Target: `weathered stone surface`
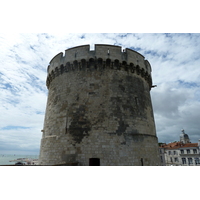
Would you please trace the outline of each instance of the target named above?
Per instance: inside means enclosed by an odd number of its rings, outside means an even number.
[[[89,165],[89,158],[100,158],[101,165],[159,165],[158,148],[158,143],[155,130],[155,125],[150,95],[151,83],[151,67],[141,54],[129,49],[121,53],[121,47],[110,45],[95,45],[95,51],[89,51],[89,46],[85,45],[66,50],[65,57],[62,57],[62,53],[57,55],[52,59],[48,68],[47,86],[49,91],[44,124],[44,130],[41,142],[40,156],[39,160],[41,165],[71,165],[68,163],[78,163],[78,165]]]

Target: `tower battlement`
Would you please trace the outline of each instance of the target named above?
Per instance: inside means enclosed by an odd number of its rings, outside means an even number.
[[[150,90],[152,85],[151,72],[151,66],[148,61],[144,59],[144,56],[133,50],[127,48],[123,50],[120,46],[109,45],[95,44],[95,49],[90,51],[90,46],[88,45],[79,46],[75,47],[65,50],[65,57],[62,52],[53,57],[48,68],[48,75],[46,83],[48,88],[52,80],[57,76],[66,72],[81,70],[102,70],[106,68],[114,69],[119,70],[123,70],[134,73],[137,73],[137,75],[141,75],[149,84],[149,88]]]
[[[113,45],[99,44],[95,44],[95,48],[94,50],[90,50],[90,45],[84,45],[71,48],[65,50],[65,55],[61,52],[52,58],[48,67],[48,73],[49,73],[57,67],[61,66],[59,65],[63,65],[65,66],[68,62],[72,64],[75,60],[80,63],[82,59],[88,60],[92,58],[94,59],[98,59],[100,58],[104,60],[102,61],[105,61],[110,58],[111,62],[113,62],[118,59],[120,63],[125,62],[129,64],[133,63],[134,65],[138,65],[150,74],[151,72],[151,68],[150,64],[146,59],[145,61],[144,56],[137,52],[131,49],[127,48],[123,50],[122,51],[122,47]]]

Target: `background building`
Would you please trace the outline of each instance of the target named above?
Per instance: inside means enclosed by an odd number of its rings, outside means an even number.
[[[188,135],[186,135],[183,129],[182,132],[180,135],[180,141],[178,142],[174,142],[167,144],[162,144],[159,148],[161,163],[161,165],[165,166],[172,166],[170,165],[177,166],[195,166],[200,165],[200,139],[198,143],[191,143]]]

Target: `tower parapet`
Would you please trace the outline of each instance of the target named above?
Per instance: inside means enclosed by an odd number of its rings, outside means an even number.
[[[150,90],[152,85],[151,70],[151,66],[149,62],[145,60],[143,55],[131,49],[127,48],[123,50],[120,46],[96,44],[94,50],[90,50],[90,46],[88,45],[79,46],[75,47],[65,50],[65,57],[62,52],[56,55],[50,62],[48,67],[47,88],[52,80],[57,76],[63,73],[76,70],[89,70],[94,63],[94,70],[102,70],[106,68],[129,71],[127,72],[132,73],[136,73],[141,76],[147,81],[149,85]]]

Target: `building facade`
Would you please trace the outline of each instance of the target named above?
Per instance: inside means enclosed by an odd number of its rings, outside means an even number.
[[[159,148],[161,163],[162,166],[199,166],[200,164],[200,139],[198,143],[191,143],[188,135],[186,135],[183,129],[182,132],[180,136],[180,141],[167,144],[162,144]]]
[[[152,87],[151,68],[150,63],[139,53],[130,49],[126,49],[122,50],[120,46],[95,44],[95,50],[90,50],[90,45],[85,45],[67,49],[64,57],[62,52],[53,58],[48,66],[47,87],[49,91],[46,109],[42,139],[41,144],[39,161],[40,165],[96,165],[111,166],[135,165],[139,166],[144,165],[159,165],[160,163],[158,148],[158,142],[156,134],[150,91]]]

